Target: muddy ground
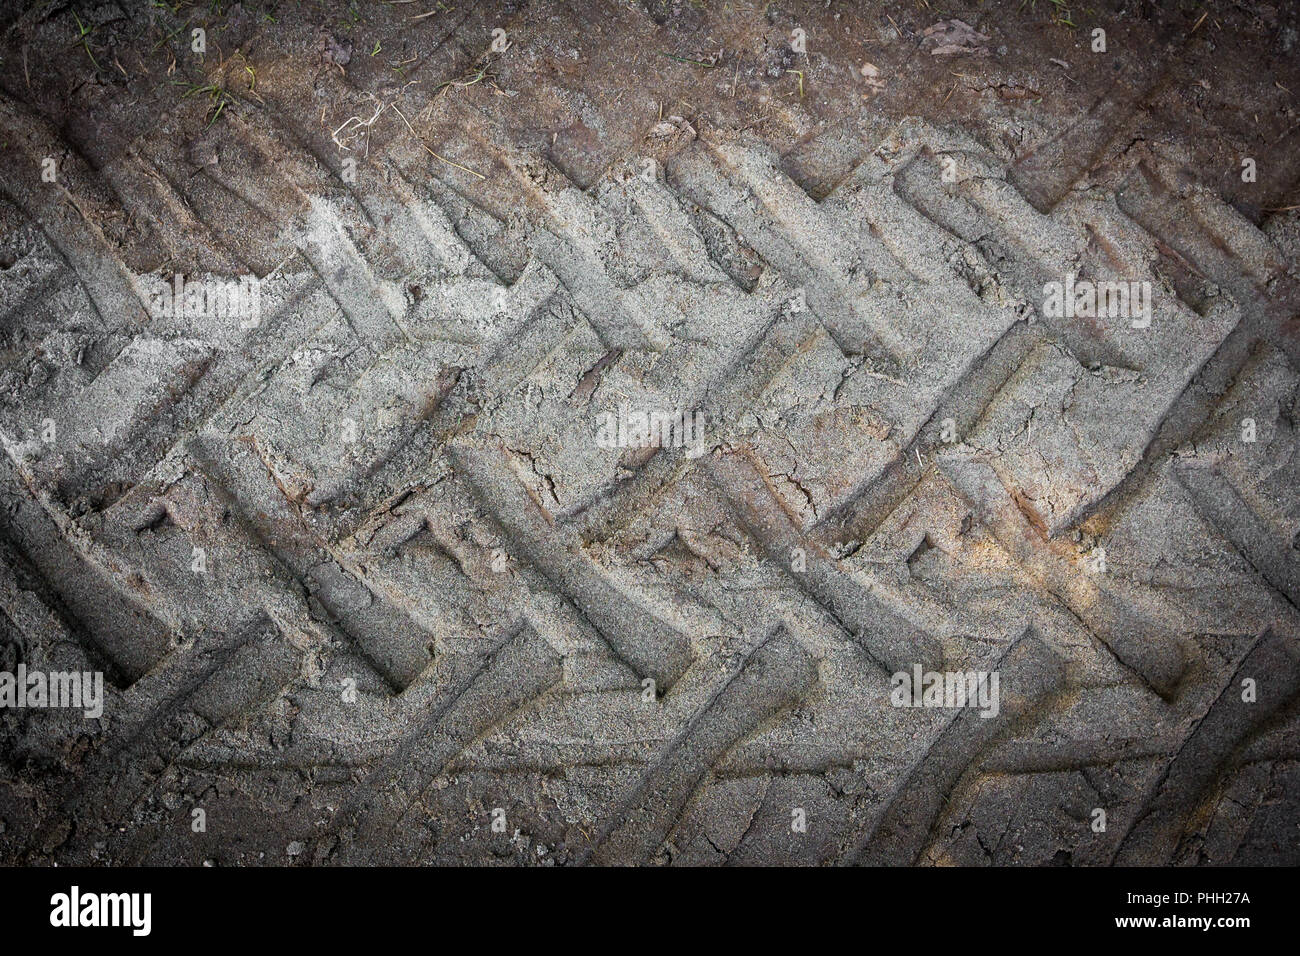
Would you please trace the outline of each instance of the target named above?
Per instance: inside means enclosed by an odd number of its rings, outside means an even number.
[[[103,715],[8,706],[0,715],[0,861],[16,863],[281,864],[396,863],[1294,864],[1300,857],[1300,458],[1300,273],[1300,11],[1286,3],[1018,2],[185,3],[9,3],[0,14],[0,609],[0,669],[102,671]],[[998,712],[899,706],[890,682],[913,669],[1001,674]],[[1155,292],[1147,322],[1052,314],[1042,292],[1065,278],[1146,282]],[[174,278],[255,281],[258,317],[159,312],[147,289]],[[610,449],[598,428],[628,410],[702,412],[703,436]]]

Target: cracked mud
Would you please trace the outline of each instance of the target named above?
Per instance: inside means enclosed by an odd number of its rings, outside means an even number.
[[[0,682],[0,862],[22,864],[1294,864],[1300,860],[1300,323],[1296,11],[1243,3],[1206,14],[1139,1],[1064,17],[1058,5],[600,3],[211,5],[121,3],[35,3],[0,22],[0,673],[103,675],[99,716]],[[1075,281],[1151,292],[1136,314],[1044,306],[1046,287]],[[956,704],[943,675],[982,676]]]

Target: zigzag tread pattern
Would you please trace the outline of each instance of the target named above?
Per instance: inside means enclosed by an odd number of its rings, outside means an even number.
[[[59,134],[7,96],[0,101],[6,172],[0,179],[3,351],[0,665],[104,672],[104,718],[87,726],[64,713],[2,714],[0,860],[32,862],[197,862],[231,853],[220,834],[237,828],[255,849],[313,863],[1135,863],[1297,859],[1276,840],[1300,809],[1296,749],[1300,680],[1296,342],[1284,325],[1296,309],[1295,264],[1240,215],[1149,162],[1102,198],[1025,186],[1029,174],[959,130],[908,120],[866,150],[838,186],[814,198],[756,137],[713,130],[684,137],[661,168],[623,161],[584,186],[492,124],[475,130],[520,213],[503,217],[455,167],[396,149],[347,183],[318,143],[265,100],[232,107],[220,158],[200,163],[167,136],[140,136],[99,170],[70,156],[58,186],[45,188],[36,161]],[[149,275],[186,256],[199,276],[256,275],[262,295],[256,323],[151,312]],[[1042,308],[1044,283],[1065,278],[1150,283],[1150,321],[1063,318]],[[999,674],[997,713],[896,706],[896,675],[914,670]],[[632,410],[672,415],[675,430],[632,444],[599,437]],[[147,236],[130,249],[101,223],[138,218]],[[157,128],[180,128],[204,107],[182,102]],[[1173,255],[1202,282],[1170,281],[1160,268]]]

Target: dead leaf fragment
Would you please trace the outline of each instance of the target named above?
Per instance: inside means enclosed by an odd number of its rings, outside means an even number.
[[[880,71],[875,65],[869,62],[864,62],[863,66],[860,68],[860,72],[868,86],[874,91],[882,90],[885,85],[884,81],[880,78]]]
[[[982,45],[991,38],[979,32],[963,21],[958,19],[937,22],[923,31],[923,45],[928,46],[932,55],[974,55],[985,56],[989,55],[989,47]]]

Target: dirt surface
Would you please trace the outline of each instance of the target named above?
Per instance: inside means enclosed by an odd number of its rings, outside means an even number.
[[[1300,285],[1300,14],[1287,3],[528,3],[156,3],[38,3],[0,13],[0,684],[0,862],[36,864],[1277,864],[1300,862]],[[103,674],[102,709],[5,704],[3,680],[25,672]],[[1132,315],[1062,314],[1047,291],[1061,282],[1133,284]],[[897,694],[916,673],[997,675],[984,707]],[[256,291],[224,311],[166,293],[176,283]],[[650,415],[673,424],[647,440]]]

